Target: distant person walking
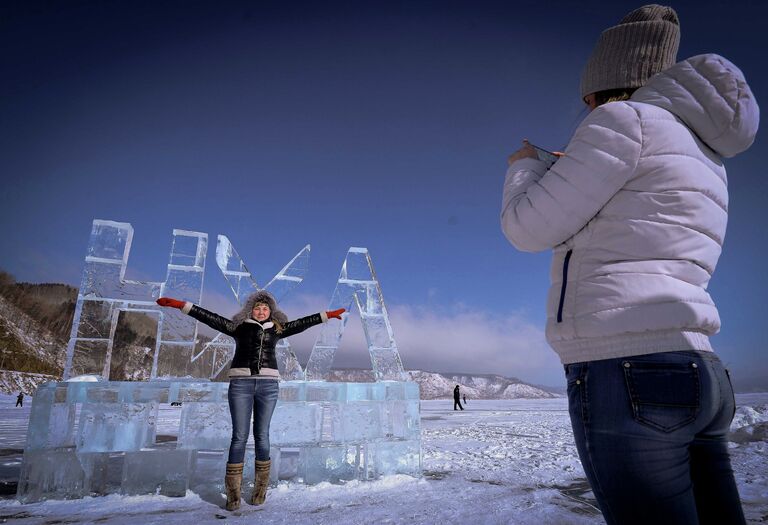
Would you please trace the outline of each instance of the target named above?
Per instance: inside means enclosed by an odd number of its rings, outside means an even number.
[[[730,379],[708,338],[718,332],[721,320],[707,289],[721,252],[728,214],[728,184],[722,158],[735,156],[750,147],[758,130],[759,108],[741,71],[725,58],[707,53],[676,63],[680,34],[678,16],[670,6],[646,5],[629,13],[616,25],[603,32],[581,76],[581,97],[591,112],[581,123],[561,157],[549,167],[528,143],[508,158],[510,164],[503,189],[502,228],[509,241],[522,251],[554,250],[547,313],[547,340],[564,363],[571,420],[579,457],[604,517],[608,524],[745,524],[725,439],[736,408]]]
[[[344,309],[318,313],[292,321],[278,308],[275,299],[267,291],[257,291],[248,298],[240,312],[230,320],[191,303],[169,298],[161,298],[156,301],[160,306],[177,308],[210,327],[234,338],[236,343],[235,353],[228,374],[230,382],[228,392],[229,408],[232,421],[232,436],[226,468],[225,485],[227,498],[226,507],[229,511],[237,510],[240,505],[243,465],[252,417],[255,446],[255,484],[250,503],[257,506],[265,502],[271,465],[269,434],[270,423],[278,398],[279,388],[278,383],[279,375],[275,348],[279,340],[299,333],[330,318],[340,319]]]
[[[23,407],[24,393],[22,392],[20,392],[17,397],[16,405],[14,406],[19,407]]]
[[[463,405],[462,407],[461,401],[460,386],[457,384],[454,389],[453,393],[454,397],[454,410],[457,410],[457,405],[459,409],[464,410]]]
[[[467,402],[466,396],[467,395],[463,394],[463,401],[466,406]]]

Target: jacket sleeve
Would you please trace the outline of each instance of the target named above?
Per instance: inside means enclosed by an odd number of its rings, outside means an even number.
[[[617,102],[603,105],[593,110],[577,129],[563,156],[547,171],[544,163],[536,159],[522,159],[509,166],[504,185],[501,218],[502,230],[509,241],[519,250],[533,252],[546,250],[561,244],[581,230],[632,177],[640,157],[642,146],[642,135],[639,117],[635,108],[626,103]]]
[[[281,338],[288,337],[300,333],[309,328],[327,321],[328,319],[325,313],[321,312],[285,323],[283,326],[283,331],[279,334]]]
[[[194,318],[212,328],[220,332],[230,336],[234,336],[235,327],[234,323],[230,320],[215,313],[209,311],[198,306],[188,302],[182,310],[189,315]]]

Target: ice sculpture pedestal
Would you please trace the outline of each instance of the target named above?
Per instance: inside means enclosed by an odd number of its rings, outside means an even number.
[[[22,503],[51,499],[66,499],[113,493],[183,496],[187,490],[223,492],[223,480],[231,432],[226,382],[178,379],[143,382],[63,382],[42,384],[34,395],[17,496]],[[342,383],[319,381],[281,381],[279,399],[271,424],[272,484],[284,479],[312,484],[323,481],[368,480],[391,474],[421,475],[419,390],[416,382],[382,381],[371,383]],[[175,442],[157,434],[158,416],[162,406],[164,422],[177,421]],[[247,451],[245,482],[253,480],[253,447]],[[171,412],[170,403],[182,402],[178,417]]]
[[[183,495],[189,490],[221,493],[231,432],[227,398],[229,384],[199,378],[216,377],[232,359],[235,347],[233,338],[220,335],[200,350],[197,346],[197,325],[194,319],[175,309],[158,307],[156,299],[163,296],[200,304],[209,236],[201,232],[175,229],[165,281],[147,282],[124,279],[134,234],[131,224],[95,219],[92,228],[68,346],[64,378],[87,375],[102,377],[103,381],[47,383],[38,388],[33,400],[17,497],[23,502],[109,493]],[[357,479],[365,480],[396,473],[421,475],[419,400],[418,384],[407,382],[379,283],[367,248],[351,247],[346,256],[328,310],[345,308],[347,312],[323,325],[304,372],[286,339],[277,346],[278,367],[284,380],[271,427],[272,483],[282,479],[311,483]],[[344,383],[326,382],[352,307],[357,306],[366,337],[375,383]],[[121,372],[113,341],[123,312],[150,317],[158,323],[151,367],[144,365],[138,376]],[[259,287],[227,237],[219,235],[215,259],[240,305]],[[265,287],[279,300],[301,281],[308,270],[310,245],[306,246]],[[245,479],[253,479],[253,448],[247,449]],[[149,382],[107,381],[149,375]],[[179,414],[171,412],[171,404],[182,403]],[[159,418],[163,425],[164,436],[157,433]]]

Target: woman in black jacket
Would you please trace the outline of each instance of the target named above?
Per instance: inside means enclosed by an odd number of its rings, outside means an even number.
[[[239,509],[245,449],[252,415],[255,447],[255,487],[250,503],[254,505],[261,505],[265,500],[271,464],[269,452],[269,426],[278,398],[278,385],[279,375],[275,348],[279,340],[299,333],[330,318],[340,319],[344,309],[318,313],[289,322],[286,315],[278,309],[274,298],[267,291],[258,291],[250,296],[239,313],[230,320],[191,303],[169,298],[161,298],[156,301],[160,306],[175,307],[216,330],[234,338],[236,342],[236,348],[229,372],[230,383],[228,396],[232,426],[232,434],[225,479],[227,498],[226,508],[231,511]]]

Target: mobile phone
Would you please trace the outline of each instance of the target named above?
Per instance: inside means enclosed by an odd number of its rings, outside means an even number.
[[[535,150],[539,160],[543,161],[547,164],[547,168],[554,164],[560,157],[551,152],[545,149],[529,143]]]

